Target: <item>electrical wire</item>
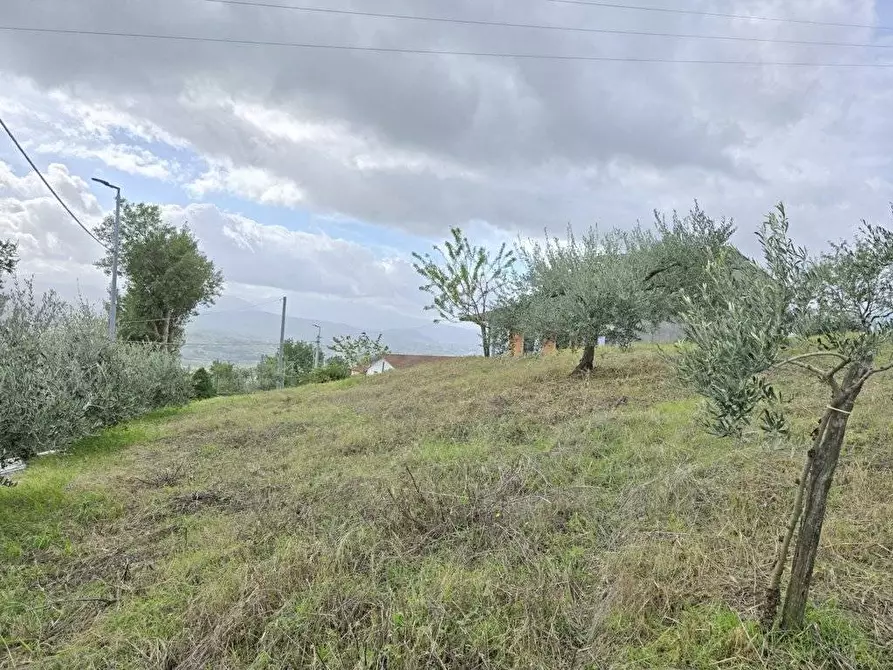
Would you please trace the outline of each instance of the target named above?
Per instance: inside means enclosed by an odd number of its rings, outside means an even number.
[[[730,19],[798,24],[814,26],[869,29],[881,31],[893,31],[893,26],[881,26],[865,24],[834,22],[751,15],[685,9],[623,4],[596,0],[544,0],[548,2],[558,4],[575,5],[638,11],[646,11]]]
[[[107,251],[110,251],[108,247],[96,237],[96,235],[84,225],[57,193],[40,171],[4,121],[0,117],[0,124],[14,144],[33,170],[63,208],[78,225],[95,241]]]
[[[681,59],[650,57],[603,56],[491,52],[386,47],[289,42],[195,36],[73,29],[44,28],[17,26],[0,26],[0,31],[28,32],[38,34],[53,34],[157,40],[261,46],[338,51],[447,56],[558,61],[648,63],[702,65],[782,66],[793,67],[892,68],[893,62],[821,62],[799,61],[766,61],[699,59]]]
[[[861,43],[749,37],[745,36],[664,32],[539,24],[438,17],[314,7],[264,2],[252,2],[248,0],[202,0],[208,3],[246,7],[267,8],[326,14],[415,21],[420,22],[434,22],[464,25],[513,28],[615,35],[743,42],[812,46],[887,49],[893,48],[893,44]]]

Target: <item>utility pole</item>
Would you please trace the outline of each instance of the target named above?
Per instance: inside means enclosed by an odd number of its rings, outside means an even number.
[[[282,312],[281,319],[280,338],[277,364],[278,380],[278,386],[280,389],[284,387],[284,373],[283,369],[284,361],[284,345],[286,310],[287,296],[282,296]]]
[[[92,180],[116,191],[116,202],[113,238],[111,281],[110,292],[110,303],[108,319],[108,335],[110,342],[115,342],[116,336],[117,284],[119,245],[120,214],[121,200],[120,188],[104,180],[96,178],[92,178]]]
[[[317,323],[312,325],[317,328],[316,347],[313,368],[317,368],[320,364],[321,352],[320,344],[321,340],[321,328]]]

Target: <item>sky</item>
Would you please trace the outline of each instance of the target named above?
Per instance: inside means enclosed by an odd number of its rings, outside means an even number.
[[[372,328],[405,327],[429,320],[410,253],[426,250],[460,225],[473,241],[492,247],[548,231],[650,224],[654,210],[685,212],[696,199],[711,216],[734,218],[739,230],[736,240],[746,252],[755,250],[754,232],[776,201],[785,201],[795,238],[813,248],[845,236],[863,220],[890,225],[893,191],[893,66],[893,29],[893,0],[615,0],[619,4],[787,19],[770,21],[627,9],[553,0],[117,0],[3,0],[0,4],[0,114],[78,218],[91,227],[113,208],[113,192],[89,181],[95,175],[119,185],[128,200],[160,203],[170,221],[188,224],[227,279],[227,295],[257,303],[288,294],[291,314]],[[0,135],[0,237],[19,240],[22,271],[42,285],[100,300],[107,280],[92,265],[102,251],[55,202],[8,140]],[[500,27],[283,9],[280,5],[574,28],[565,30]],[[97,31],[280,43],[276,46],[100,35]],[[428,54],[289,47],[282,43],[459,52]],[[481,54],[575,56],[628,59],[620,61],[493,57]],[[83,30],[94,34],[33,33],[20,28]],[[849,67],[789,66],[784,62],[856,65]],[[689,61],[747,61],[745,65]]]

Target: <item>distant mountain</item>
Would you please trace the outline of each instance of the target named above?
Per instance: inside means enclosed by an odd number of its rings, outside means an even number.
[[[242,364],[255,364],[262,356],[275,353],[279,344],[280,315],[261,310],[240,299],[232,298],[217,305],[213,310],[195,317],[187,328],[186,341],[180,352],[184,363],[191,366],[205,365],[216,359]],[[480,352],[479,336],[476,331],[461,327],[437,324],[425,324],[417,327],[380,330],[365,329],[372,338],[382,331],[382,340],[395,353],[443,355],[472,355]],[[316,323],[320,326],[322,349],[329,356],[328,346],[334,336],[359,335],[365,330],[360,327],[342,323],[291,317],[287,317],[285,337],[314,343],[317,335]]]

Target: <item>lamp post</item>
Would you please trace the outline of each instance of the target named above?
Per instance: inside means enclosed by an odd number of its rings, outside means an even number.
[[[108,335],[110,342],[114,342],[116,338],[117,285],[119,242],[120,214],[121,199],[120,188],[104,180],[96,178],[91,180],[116,191],[115,201],[116,204],[113,237],[112,264],[110,294],[110,303],[108,319]]]

